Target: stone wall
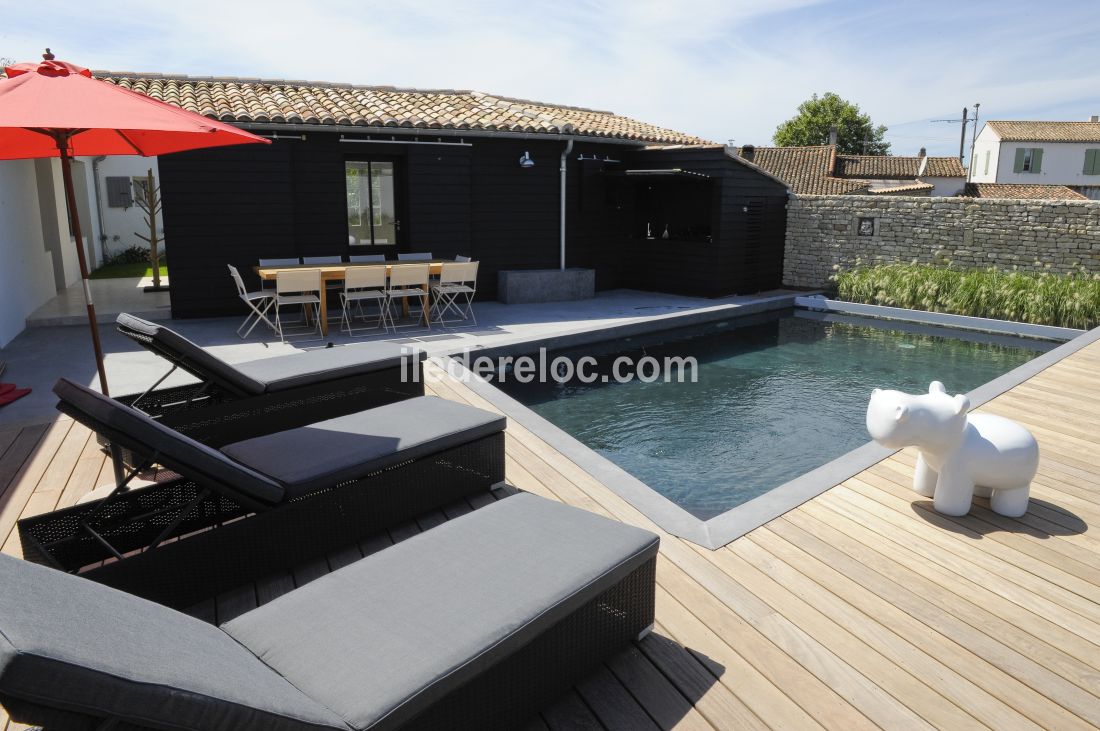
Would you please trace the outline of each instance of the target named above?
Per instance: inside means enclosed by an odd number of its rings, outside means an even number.
[[[1064,273],[1086,270],[1094,274],[1100,273],[1100,201],[1045,201],[925,197],[825,196],[790,197],[788,210],[783,283],[793,287],[823,287],[838,268],[850,268],[858,264],[917,262],[971,268],[995,267]]]

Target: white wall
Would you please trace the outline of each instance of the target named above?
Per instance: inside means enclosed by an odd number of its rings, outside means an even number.
[[[952,197],[962,192],[965,186],[966,179],[962,177],[938,177],[920,176],[921,181],[935,185],[930,195],[936,197]]]
[[[1100,175],[1084,175],[1083,170],[1086,149],[1100,149],[1100,143],[1005,142],[1001,142],[996,182],[1005,183],[1081,186],[1100,185]],[[1015,173],[1013,170],[1017,148],[1039,148],[1043,150],[1040,173]]]
[[[997,181],[997,173],[1000,150],[1000,140],[989,126],[985,126],[975,140],[974,153],[970,162],[970,181],[987,183],[1007,181]],[[1010,172],[1012,165],[1010,162],[1009,168]]]
[[[25,317],[56,295],[52,255],[46,250],[43,237],[35,161],[0,161],[0,347],[4,346],[25,328]]]
[[[105,179],[110,176],[144,177],[151,167],[157,186],[160,182],[156,157],[124,156],[111,156],[101,161],[98,165],[100,208],[102,216],[102,230],[95,230],[95,239],[98,244],[100,232],[107,237],[106,246],[108,253],[115,253],[134,246],[148,248],[148,244],[136,236],[136,231],[148,236],[144,218],[144,213],[137,205],[126,208],[112,208],[108,206],[107,192]],[[158,231],[163,237],[163,224],[162,217],[158,216]],[[92,158],[85,158],[89,171],[92,166]],[[166,250],[166,242],[162,241],[160,245],[162,251]],[[91,190],[94,197],[94,187]]]

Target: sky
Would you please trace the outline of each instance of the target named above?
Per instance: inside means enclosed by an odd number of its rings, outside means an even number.
[[[1086,120],[1100,111],[1100,6],[1099,0],[674,0],[561,0],[556,3],[477,0],[390,0],[169,2],[41,0],[4,14],[0,27],[0,57],[33,61],[47,45],[61,58],[95,69],[344,82],[419,88],[472,89],[500,95],[607,110],[723,143],[769,145],[777,124],[794,115],[798,105],[813,93],[836,92],[888,127],[893,154],[958,154],[960,124],[932,120],[960,118],[962,107],[980,103],[980,119]]]

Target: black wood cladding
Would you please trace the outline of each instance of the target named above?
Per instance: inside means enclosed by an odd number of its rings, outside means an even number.
[[[354,253],[382,253],[393,259],[398,251],[429,251],[442,259],[464,254],[480,261],[479,298],[495,299],[497,272],[504,269],[556,268],[559,264],[560,158],[564,141],[470,138],[471,146],[358,144],[340,143],[337,133],[307,133],[304,139],[182,153],[159,158],[166,240],[171,262],[173,316],[181,317],[217,316],[244,312],[225,264],[235,264],[251,286],[260,286],[252,270],[259,258],[352,253],[347,242],[344,161],[356,159],[385,159],[396,163],[400,228],[398,245],[358,248]],[[728,157],[721,148],[634,150],[617,145],[578,142],[569,156],[567,184],[567,266],[595,268],[598,290],[623,287],[713,297],[780,287],[786,217],[786,187]],[[604,170],[680,168],[710,175],[709,182],[689,186],[707,200],[690,204],[697,217],[709,217],[710,242],[646,240],[637,227],[647,212],[639,209],[641,180],[606,176]],[[528,151],[535,167],[521,168],[518,159]]]

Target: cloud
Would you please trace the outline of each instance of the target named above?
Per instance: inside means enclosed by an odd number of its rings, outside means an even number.
[[[1100,69],[1093,59],[1100,21],[1088,1],[1047,0],[1039,14],[1028,2],[857,2],[853,0],[677,0],[585,0],[547,5],[479,0],[423,0],[413,3],[356,0],[307,4],[277,0],[213,4],[187,1],[158,5],[132,0],[76,3],[43,0],[30,15],[8,16],[0,38],[0,55],[30,57],[52,43],[61,57],[98,68],[212,75],[324,80],[430,88],[470,88],[493,93],[610,110],[720,141],[767,144],[775,127],[812,93],[832,90],[861,105],[877,122],[893,125],[898,152],[912,152],[922,144],[941,154],[957,150],[957,128],[927,121],[956,115],[961,107],[981,100],[983,117],[1042,116],[1051,108],[1077,117],[1100,112]]]

